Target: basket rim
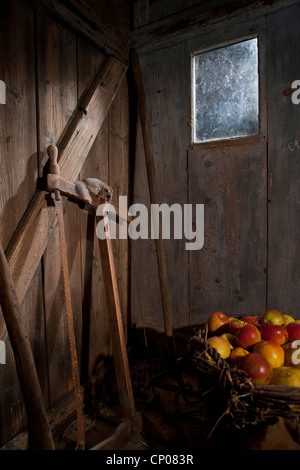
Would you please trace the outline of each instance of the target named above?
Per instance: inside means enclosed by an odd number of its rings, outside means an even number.
[[[281,393],[285,395],[295,396],[296,400],[299,400],[300,405],[300,387],[271,384],[265,385],[255,385],[249,375],[244,371],[221,357],[215,348],[211,347],[209,343],[207,343],[207,323],[204,323],[202,327],[200,325],[198,332],[190,338],[188,347],[190,355],[194,353],[192,343],[196,344],[196,346],[200,346],[200,342],[203,348],[214,360],[214,362],[202,356],[202,359],[210,368],[214,368],[217,371],[225,370],[228,374],[232,375],[232,373],[237,374],[244,378],[252,392],[253,393],[259,395],[265,394],[270,395],[270,392],[275,392],[275,396]],[[233,383],[230,379],[228,376],[230,382]]]

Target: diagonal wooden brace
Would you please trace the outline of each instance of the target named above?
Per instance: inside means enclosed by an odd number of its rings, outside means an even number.
[[[81,103],[63,139],[59,148],[60,157],[59,161],[61,177],[69,181],[76,181],[88,154],[104,121],[113,100],[125,75],[127,68],[123,63],[110,57],[102,65],[85,97]],[[50,210],[45,199],[47,192],[37,190],[6,250],[7,260],[16,289],[18,300],[22,303],[49,240],[49,235],[55,227],[57,222],[55,211]]]

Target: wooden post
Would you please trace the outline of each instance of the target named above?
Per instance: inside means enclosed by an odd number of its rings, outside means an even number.
[[[0,301],[9,337],[14,354],[19,379],[27,415],[28,439],[28,448],[31,450],[55,450],[54,442],[52,436],[49,425],[43,398],[32,352],[27,332],[22,321],[22,313],[5,255],[3,249],[1,242],[0,245]]]
[[[127,355],[124,330],[119,296],[111,240],[109,234],[109,217],[104,208],[104,226],[106,237],[104,241],[99,238],[99,245],[101,258],[102,270],[108,310],[108,318],[111,342],[114,359],[114,363],[120,403],[123,414],[123,418],[128,418],[132,426],[132,432],[136,432],[138,426],[132,387],[131,378]]]
[[[131,63],[137,94],[139,107],[144,146],[146,164],[151,204],[159,204],[158,193],[153,154],[150,131],[149,126],[147,109],[141,70],[138,56],[134,48],[131,52]],[[167,337],[173,337],[173,323],[171,299],[170,294],[164,244],[162,237],[162,233],[161,222],[159,225],[159,237],[155,241],[160,283],[164,319],[165,331]]]

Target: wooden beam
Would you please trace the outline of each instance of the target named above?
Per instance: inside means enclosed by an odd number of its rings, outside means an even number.
[[[76,180],[100,129],[120,85],[125,75],[127,67],[119,61],[113,58],[109,58],[104,62],[76,113],[59,147],[59,163],[62,177],[70,181]],[[19,302],[22,302],[46,247],[50,235],[56,225],[56,214],[52,207],[47,207],[46,191],[37,191],[27,209],[6,251],[7,260],[16,289]]]
[[[105,53],[121,61],[125,64],[128,64],[129,50],[129,43],[127,39],[116,32],[106,24],[103,23],[90,11],[85,6],[78,2],[72,2],[71,8],[66,7],[60,0],[30,0],[36,8],[41,8],[46,9],[47,13],[66,25],[77,34],[86,39]]]
[[[254,19],[293,5],[299,2],[296,0],[273,0],[271,3],[264,0],[242,0],[238,1],[232,0],[220,0],[213,2],[206,0],[191,7],[167,16],[156,21],[151,21],[133,30],[130,37],[131,41],[131,47],[138,49],[140,53],[144,50],[166,47],[177,42],[181,42],[213,29],[217,30],[219,24],[225,21],[227,25],[232,20],[242,15],[245,20],[249,20]]]

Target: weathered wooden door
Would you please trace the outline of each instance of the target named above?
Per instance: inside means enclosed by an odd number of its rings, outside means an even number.
[[[202,249],[190,253],[190,302],[192,323],[206,320],[210,313],[217,310],[222,310],[230,316],[240,315],[265,308],[266,300],[267,246],[267,146],[266,79],[266,36],[265,19],[249,24],[237,25],[231,28],[224,29],[193,41],[189,48],[191,53],[198,49],[213,49],[228,44],[238,43],[250,38],[257,38],[258,46],[259,94],[259,129],[257,134],[237,138],[213,140],[200,143],[192,143],[188,151],[189,201],[192,205],[204,204],[204,245]]]
[[[188,151],[189,183],[189,199],[192,204],[205,203],[205,242],[202,250],[190,253],[190,293],[191,317],[194,322],[206,319],[208,314],[215,310],[223,310],[230,315],[240,315],[267,308],[276,308],[283,311],[289,311],[299,319],[299,245],[298,236],[300,224],[299,201],[299,116],[300,108],[291,101],[291,84],[300,77],[299,55],[300,51],[298,21],[300,13],[300,5],[298,4],[271,12],[257,21],[220,29],[217,35],[201,38],[201,47],[213,47],[223,42],[239,40],[252,34],[258,38],[259,60],[260,126],[259,135],[230,142],[214,142],[203,144],[191,145]],[[195,40],[191,46],[191,52],[196,45]]]

